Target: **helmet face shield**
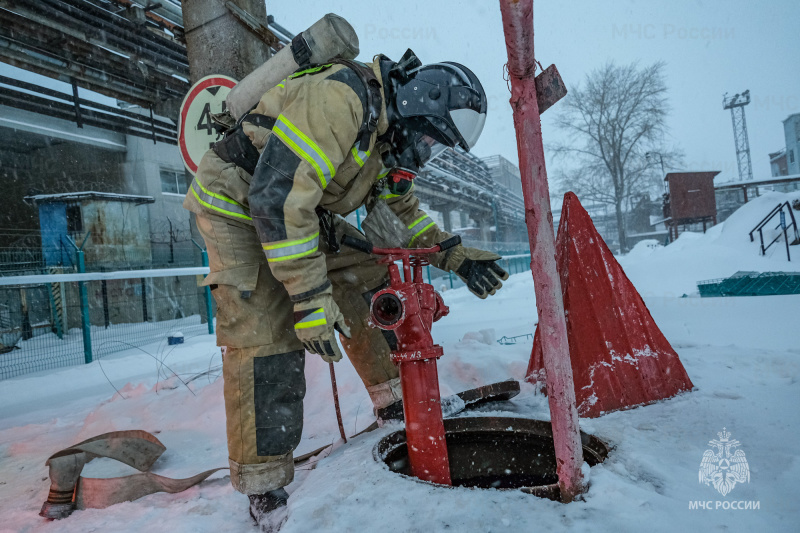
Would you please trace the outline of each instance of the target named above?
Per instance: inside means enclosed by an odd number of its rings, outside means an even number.
[[[423,165],[424,164],[434,159],[440,155],[447,147],[447,146],[441,143],[432,137],[428,135],[422,135],[422,141],[426,143],[430,148],[430,155],[423,161]]]
[[[486,113],[480,113],[468,108],[456,109],[450,111],[450,115],[457,130],[468,147],[463,147],[469,151],[474,147],[480,136],[484,126],[486,118]]]

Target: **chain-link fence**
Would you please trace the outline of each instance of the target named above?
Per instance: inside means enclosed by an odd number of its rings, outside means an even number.
[[[45,276],[18,276],[1,278],[0,295],[0,380],[35,371],[85,363],[113,353],[162,340],[179,333],[186,337],[209,333],[208,312],[213,304],[206,289],[198,286],[198,276],[186,271],[202,271],[196,268],[167,271],[143,271],[146,277],[118,279],[122,274],[115,272],[104,274],[52,274]],[[123,275],[137,275],[134,271]]]
[[[107,261],[102,264],[83,260],[87,273],[80,273],[78,257],[74,250],[64,254],[63,266],[46,267],[42,250],[16,251],[0,250],[0,255],[9,260],[0,262],[6,266],[0,274],[0,380],[32,372],[88,362],[113,353],[164,340],[172,334],[181,333],[186,337],[209,333],[208,315],[214,316],[213,301],[208,290],[198,286],[197,256],[193,250],[163,246],[155,253],[150,249],[138,262],[130,249],[124,263],[117,264]],[[503,258],[498,262],[511,274],[530,270],[530,253],[521,243],[499,243],[464,240],[465,245],[498,252]],[[454,274],[427,266],[426,279],[440,291],[463,287],[464,283]],[[137,271],[131,268],[154,269]]]
[[[462,239],[463,245],[494,252],[503,258],[497,262],[510,274],[514,274],[530,270],[531,255],[525,243],[513,242],[505,242],[483,241],[471,239]],[[465,283],[455,274],[438,269],[428,265],[425,275],[427,281],[440,291],[464,287]]]

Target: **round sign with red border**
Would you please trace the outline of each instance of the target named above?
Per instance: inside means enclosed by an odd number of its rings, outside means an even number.
[[[192,174],[196,173],[200,160],[213,143],[221,139],[214,126],[210,115],[223,112],[225,108],[225,100],[237,81],[229,77],[221,75],[211,75],[203,78],[194,84],[181,105],[178,135],[178,142],[182,159],[186,167]]]

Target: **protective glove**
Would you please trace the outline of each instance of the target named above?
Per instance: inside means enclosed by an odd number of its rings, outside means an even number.
[[[295,333],[308,352],[320,355],[325,362],[335,362],[341,360],[342,354],[336,340],[334,330],[350,339],[350,330],[346,325],[342,314],[333,299],[329,288],[328,291],[316,295],[308,299],[294,303],[294,311]]]
[[[502,257],[494,253],[460,245],[447,252],[444,264],[444,269],[455,273],[464,281],[471,292],[482,299],[495,294],[502,286],[501,280],[507,280],[509,276],[507,272],[495,262]]]

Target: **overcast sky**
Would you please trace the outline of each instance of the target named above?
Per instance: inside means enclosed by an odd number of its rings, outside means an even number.
[[[685,152],[686,169],[723,171],[717,181],[738,180],[730,112],[722,110],[722,93],[738,93],[750,88],[752,102],[746,109],[754,178],[770,176],[767,154],[785,147],[782,122],[790,114],[800,112],[800,0],[723,0],[711,1],[689,0],[535,0],[535,38],[537,58],[545,67],[555,62],[568,87],[581,81],[587,73],[611,60],[621,63],[636,61],[646,64],[661,60],[667,61],[666,74],[672,111],[669,120],[672,142]],[[361,46],[360,60],[368,61],[379,51],[396,60],[410,46],[424,62],[447,60],[460,61],[475,71],[489,95],[489,115],[484,133],[474,151],[481,157],[499,153],[516,162],[516,146],[506,84],[502,77],[502,68],[507,59],[498,0],[267,0],[267,8],[279,24],[294,32],[302,30],[330,10],[350,20],[359,35]],[[558,134],[547,119],[552,110],[543,116],[545,144]]]

